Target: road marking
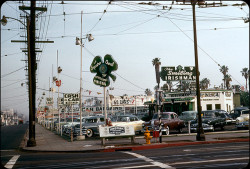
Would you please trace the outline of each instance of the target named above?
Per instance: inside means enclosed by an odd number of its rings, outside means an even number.
[[[12,169],[15,164],[17,160],[20,156],[21,155],[16,155],[12,157],[4,167],[10,169]]]
[[[146,157],[139,154],[138,154],[131,152],[124,152],[124,153],[132,155],[147,162],[148,162],[152,163],[154,166],[157,166],[161,168],[170,169],[175,169],[175,168],[163,163],[155,161],[151,159]]]
[[[124,167],[120,168],[119,166],[119,169],[128,169],[139,168],[152,167],[156,165],[142,165],[140,166],[134,166]]]
[[[241,158],[237,158],[223,159],[209,160],[199,161],[195,161],[181,162],[171,163],[171,165],[178,165],[184,164],[188,164],[192,163],[190,164],[199,163],[213,162],[228,161],[243,160],[249,159],[249,157],[245,157]]]

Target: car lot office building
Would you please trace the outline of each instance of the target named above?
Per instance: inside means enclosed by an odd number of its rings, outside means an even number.
[[[233,91],[229,90],[217,89],[208,89],[206,90],[202,90],[200,91],[201,99],[201,107],[202,111],[205,110],[211,110],[220,109],[229,112],[234,109],[234,95]],[[188,92],[166,92],[168,93],[164,93],[163,104],[161,108],[164,112],[170,111],[171,112],[175,112],[179,115],[184,111],[197,111],[197,100],[195,94]],[[156,100],[152,101],[154,102],[145,102],[145,104],[149,106],[149,112],[151,115],[157,112],[155,105],[156,104]]]

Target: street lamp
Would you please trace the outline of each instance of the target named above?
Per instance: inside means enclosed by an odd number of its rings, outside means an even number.
[[[82,19],[83,11],[81,11],[81,33],[80,38],[76,37],[76,43],[74,44],[79,45],[80,45],[81,49],[80,47],[81,51],[80,62],[80,97],[79,101],[80,101],[79,105],[80,113],[80,132],[78,137],[76,138],[79,140],[81,140],[85,138],[86,137],[82,136],[82,49],[84,46],[82,42],[83,41],[81,40],[86,38],[82,38]],[[86,39],[87,37],[89,42],[90,41],[94,40],[93,36],[91,35],[93,34],[87,34]]]
[[[29,140],[27,141],[27,145],[28,147],[32,147],[36,146],[35,133],[35,112],[34,114],[36,107],[36,69],[36,62],[35,43],[35,1],[31,1],[31,8],[30,17],[27,16],[27,25],[25,24],[21,21],[15,18],[9,17],[5,17],[4,14],[2,18],[0,21],[3,26],[4,26],[8,23],[7,19],[10,19],[15,20],[19,22],[27,28],[27,32],[28,58],[28,64],[29,90]]]

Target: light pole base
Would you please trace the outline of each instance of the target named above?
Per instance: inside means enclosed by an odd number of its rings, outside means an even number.
[[[35,147],[36,146],[36,142],[35,139],[29,139],[27,142],[27,147]]]
[[[196,136],[196,141],[205,141],[205,134],[203,133],[198,134],[198,132]]]
[[[83,136],[77,136],[77,140],[85,140],[85,135],[81,135]]]

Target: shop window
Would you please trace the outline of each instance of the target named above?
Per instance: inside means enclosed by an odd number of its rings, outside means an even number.
[[[212,110],[212,104],[208,104],[206,105],[207,109],[208,110]]]
[[[216,110],[220,110],[221,108],[221,104],[215,104],[215,108]]]

